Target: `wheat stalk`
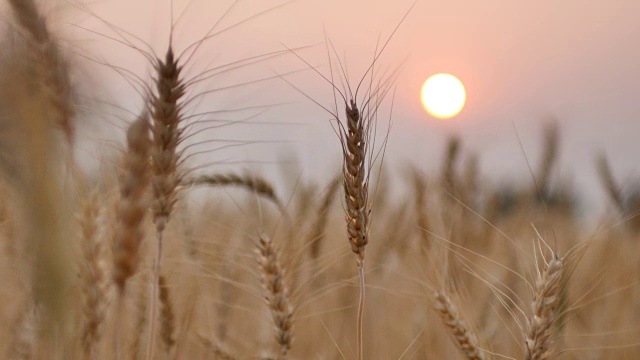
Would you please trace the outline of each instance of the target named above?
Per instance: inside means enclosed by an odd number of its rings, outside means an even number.
[[[613,203],[624,216],[628,212],[621,195],[621,191],[614,177],[609,163],[607,158],[605,154],[600,154],[596,161],[598,172],[607,194]]]
[[[460,154],[461,146],[461,141],[459,137],[451,135],[447,141],[446,150],[441,172],[442,184],[444,191],[455,197],[457,194],[459,185],[458,176],[456,172],[456,164]]]
[[[536,177],[536,182],[534,190],[534,195],[538,192],[544,196],[548,195],[550,188],[550,181],[552,170],[558,159],[559,139],[559,133],[558,126],[554,123],[547,125],[544,131],[544,140],[542,157]]]
[[[427,254],[432,242],[430,231],[431,230],[427,206],[427,182],[425,176],[416,169],[412,171],[413,177],[413,185],[415,197],[416,222],[418,227],[418,231],[421,242],[419,245],[422,253]]]
[[[323,197],[319,208],[318,209],[316,219],[312,226],[311,234],[309,238],[310,246],[310,254],[312,259],[315,260],[319,258],[322,242],[324,238],[331,207],[334,201],[335,195],[339,188],[340,183],[339,178],[335,178],[330,184]]]
[[[159,297],[161,306],[160,307],[160,332],[161,338],[165,346],[166,353],[170,355],[175,345],[174,331],[175,333],[175,318],[173,308],[169,294],[169,289],[166,282],[166,279],[162,274],[159,278]]]

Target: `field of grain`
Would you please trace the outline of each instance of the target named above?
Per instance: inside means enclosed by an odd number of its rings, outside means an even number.
[[[580,205],[581,195],[557,179],[560,130],[554,123],[541,129],[540,162],[531,164],[530,183],[499,187],[479,174],[478,154],[469,153],[458,137],[449,138],[437,173],[403,163],[382,162],[385,144],[375,136],[388,130],[378,109],[393,102],[395,72],[378,72],[376,57],[357,92],[357,84],[343,84],[340,58],[326,45],[330,65],[317,74],[336,103],[320,104],[331,114],[338,141],[326,146],[343,154],[343,162],[335,165],[335,179],[326,183],[292,179],[288,190],[246,167],[193,166],[191,137],[207,130],[211,146],[228,146],[215,140],[216,126],[201,119],[194,107],[202,90],[190,91],[200,79],[276,55],[298,56],[295,49],[287,49],[187,76],[184,70],[193,50],[167,40],[168,46],[156,54],[143,50],[149,74],[132,74],[121,68],[139,91],[141,107],[120,123],[127,133],[101,157],[88,162],[78,154],[79,121],[96,110],[80,99],[73,51],[59,42],[49,18],[34,0],[8,0],[0,77],[0,272],[3,285],[0,294],[0,350],[4,359],[608,359],[638,359],[640,355],[640,199],[634,191],[621,189],[605,153],[593,161],[609,199],[606,213],[587,224]],[[125,30],[112,27],[111,40],[134,46]],[[388,36],[380,42],[377,54],[383,53]],[[277,75],[294,87],[301,85]]]

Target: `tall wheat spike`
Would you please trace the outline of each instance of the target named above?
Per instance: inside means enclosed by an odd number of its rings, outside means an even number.
[[[367,130],[370,119],[362,117],[355,101],[351,100],[345,107],[346,117],[346,129],[342,135],[343,147],[343,182],[348,240],[352,251],[356,256],[360,285],[360,292],[356,327],[357,345],[357,359],[361,360],[363,356],[363,330],[362,325],[364,313],[365,289],[364,271],[366,246],[369,240],[369,215],[370,211],[368,197],[368,190],[369,184],[368,180],[367,155]]]
[[[120,181],[120,197],[117,212],[117,223],[114,236],[114,268],[113,279],[121,295],[125,290],[126,281],[135,273],[140,261],[139,248],[144,237],[143,222],[148,209],[148,201],[146,194],[150,180],[148,164],[148,157],[150,149],[149,128],[148,118],[145,113],[135,121],[129,128],[127,132],[127,151],[124,155],[124,166]]]
[[[553,326],[558,318],[557,312],[561,299],[561,293],[564,264],[562,259],[555,254],[538,275],[535,284],[534,296],[532,305],[533,313],[528,323],[528,329],[525,335],[525,360],[546,360],[552,358],[553,332]]]
[[[156,227],[157,246],[153,272],[149,323],[150,328],[146,359],[151,360],[153,357],[158,307],[158,286],[161,269],[163,242],[163,234],[177,200],[177,192],[182,179],[182,175],[178,168],[182,152],[177,149],[183,130],[182,126],[183,118],[181,101],[185,94],[185,87],[181,74],[182,66],[178,64],[171,43],[163,60],[157,59],[154,65],[156,76],[154,80],[156,93],[150,95],[150,106],[151,110],[153,142],[151,156],[153,200],[152,205],[153,220]]]

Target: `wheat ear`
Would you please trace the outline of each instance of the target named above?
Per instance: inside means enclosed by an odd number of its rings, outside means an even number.
[[[281,358],[286,359],[291,348],[293,337],[293,326],[294,308],[290,300],[289,289],[285,280],[285,273],[279,258],[279,254],[269,237],[265,235],[261,235],[258,240],[257,246],[258,256],[258,260],[261,272],[262,284],[265,291],[265,299],[272,315],[276,337],[276,341],[280,349]]]
[[[528,329],[525,335],[525,360],[546,360],[551,358],[553,339],[553,327],[558,317],[557,310],[560,304],[563,273],[564,265],[562,259],[555,254],[549,262],[545,264],[543,271],[538,273],[535,286],[533,303],[532,304],[533,314],[528,323]]]
[[[484,360],[485,356],[484,352],[479,346],[477,338],[473,331],[469,328],[466,322],[459,312],[457,307],[443,290],[435,291],[434,297],[435,301],[435,309],[450,332],[459,349],[463,352],[467,359],[472,360]]]
[[[72,100],[71,84],[68,65],[60,53],[59,48],[49,31],[46,23],[33,0],[8,0],[14,15],[27,40],[31,54],[31,59],[34,63],[36,78],[43,83],[42,92],[49,106],[52,122],[62,129],[68,142],[72,144],[74,137],[74,128],[72,120],[75,111]]]
[[[182,66],[178,65],[177,60],[174,55],[172,46],[170,45],[165,56],[165,60],[157,59],[154,65],[156,75],[155,80],[156,93],[150,95],[150,102],[151,114],[153,122],[152,126],[153,140],[151,158],[153,198],[152,208],[157,240],[151,291],[149,324],[150,330],[146,356],[147,360],[152,359],[155,337],[158,295],[158,283],[161,271],[161,265],[163,242],[163,235],[166,225],[169,220],[177,198],[177,191],[181,181],[181,174],[178,170],[181,154],[178,148],[183,130],[181,126],[183,118],[181,101],[185,94],[185,87],[181,75]]]
[[[285,211],[285,207],[279,197],[278,197],[274,188],[266,179],[254,174],[249,174],[241,175],[233,173],[229,173],[227,174],[222,174],[204,175],[192,178],[183,179],[182,183],[186,186],[197,186],[201,185],[214,186],[235,186],[244,188],[257,194],[269,200],[278,207],[278,208],[283,214]]]
[[[351,104],[346,106],[347,130],[345,141],[345,148],[343,170],[343,185],[345,194],[347,231],[352,252],[357,256],[359,267],[363,266],[366,246],[368,242],[369,215],[368,202],[368,180],[366,162],[365,122],[362,118],[355,102],[351,99]]]
[[[105,255],[105,247],[100,218],[99,196],[93,191],[86,200],[80,218],[80,223],[83,259],[81,275],[82,279],[82,311],[84,315],[84,324],[82,332],[82,341],[83,355],[85,359],[93,359],[95,355],[95,349],[100,340],[107,306],[108,286],[106,270],[104,265]]]
[[[149,131],[149,125],[147,115],[142,115],[129,128],[127,132],[127,150],[124,156],[124,170],[120,180],[120,197],[117,212],[117,222],[114,243],[114,269],[113,278],[121,296],[125,290],[126,281],[135,273],[140,261],[139,249],[144,236],[143,223],[148,207],[148,201],[145,195],[150,181],[148,165],[148,159],[150,146]]]

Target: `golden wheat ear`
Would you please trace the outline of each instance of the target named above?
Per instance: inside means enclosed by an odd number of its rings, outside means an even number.
[[[101,220],[100,198],[95,190],[87,196],[80,217],[80,238],[82,245],[83,261],[81,265],[82,288],[82,310],[84,323],[82,333],[82,348],[84,358],[89,359],[95,358],[96,349],[101,339],[108,305],[109,284],[107,277],[107,271],[105,267],[106,251],[103,233],[104,229]]]
[[[258,261],[260,268],[262,284],[265,291],[264,296],[272,315],[274,326],[276,342],[279,346],[281,358],[286,359],[291,348],[293,337],[294,306],[292,305],[286,280],[284,269],[279,258],[279,253],[269,237],[263,234],[259,238],[257,243]]]
[[[203,175],[182,180],[182,184],[185,186],[208,186],[215,187],[234,186],[244,188],[257,194],[272,202],[283,215],[286,211],[284,205],[276,193],[274,186],[267,180],[260,176],[253,174],[246,174],[242,175],[234,173],[223,174]]]
[[[136,120],[129,128],[127,132],[127,150],[124,154],[124,163],[123,172],[120,179],[120,198],[117,207],[117,215],[113,254],[114,260],[114,269],[113,278],[122,298],[127,280],[135,273],[140,262],[139,248],[144,237],[143,223],[149,204],[146,194],[150,181],[149,164],[150,142],[148,117],[146,113]]]
[[[485,360],[484,350],[480,349],[476,334],[468,325],[456,306],[452,301],[445,291],[441,289],[434,293],[434,307],[440,317],[449,331],[457,346],[468,360]]]
[[[537,273],[533,297],[532,308],[532,315],[528,320],[528,328],[525,335],[525,360],[545,360],[552,359],[554,338],[553,332],[558,316],[558,311],[561,301],[561,294],[564,265],[563,259],[554,254],[550,260],[546,262],[542,270]]]
[[[179,170],[179,166],[183,152],[178,150],[178,146],[182,139],[184,118],[182,112],[186,85],[183,83],[182,68],[174,54],[172,45],[170,44],[163,60],[159,59],[154,63],[155,77],[155,93],[149,94],[149,108],[151,109],[152,127],[151,165],[152,175],[151,181],[153,197],[152,206],[152,218],[156,228],[156,254],[154,262],[150,314],[150,324],[149,339],[147,343],[147,359],[153,358],[158,300],[158,288],[163,248],[163,237],[166,226],[170,219],[177,199],[178,190],[183,174]]]

